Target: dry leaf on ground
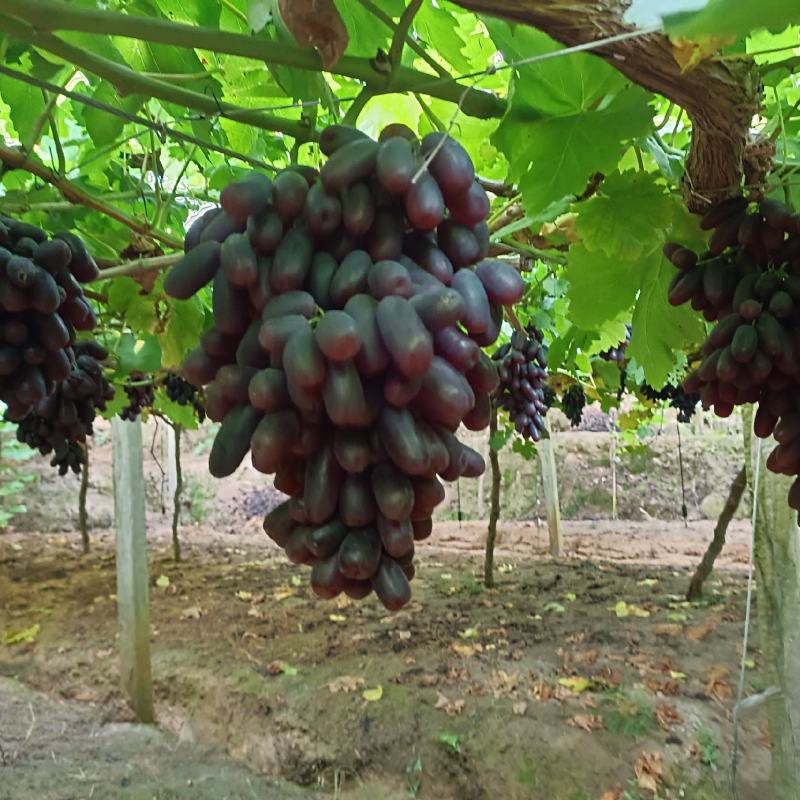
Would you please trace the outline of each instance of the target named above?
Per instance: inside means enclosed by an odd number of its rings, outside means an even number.
[[[362,688],[365,684],[365,679],[356,676],[344,675],[338,677],[326,684],[331,693],[348,692],[355,692]]]
[[[656,707],[656,716],[659,723],[664,729],[668,729],[673,726],[681,724],[683,720],[682,716],[675,706],[665,701],[660,701]]]
[[[663,777],[663,762],[662,755],[657,752],[649,752],[643,751],[637,759],[634,766],[634,770],[637,780],[640,789],[650,792],[654,795],[658,793],[659,785]]]
[[[604,728],[604,722],[602,716],[597,714],[578,714],[568,719],[568,723],[572,726],[590,733]]]
[[[466,702],[462,699],[457,699],[453,701],[449,700],[443,693],[437,691],[437,701],[434,707],[438,710],[442,710],[449,716],[453,716],[460,715],[463,711]]]
[[[712,617],[705,622],[697,626],[687,629],[686,634],[686,638],[691,641],[701,641],[712,632],[716,629],[719,623],[719,619]]]
[[[523,701],[519,701],[512,704],[512,714],[516,716],[525,716],[527,709],[527,703]]]
[[[709,697],[714,697],[720,701],[725,701],[731,698],[733,694],[733,690],[731,685],[728,681],[730,674],[730,670],[726,667],[719,665],[715,665],[709,670],[707,682],[704,688],[704,694]]]

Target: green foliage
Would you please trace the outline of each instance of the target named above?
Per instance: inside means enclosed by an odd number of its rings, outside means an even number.
[[[35,479],[35,475],[23,469],[23,463],[33,457],[33,452],[25,445],[16,440],[16,425],[0,420],[0,530],[4,528],[15,515],[27,511],[26,507],[20,500],[20,496],[26,485]]]
[[[728,37],[739,37],[761,28],[766,28],[778,34],[789,25],[800,23],[800,10],[795,0],[710,0],[707,4],[698,11],[669,14],[664,17],[665,26],[671,34],[694,38],[705,36]]]
[[[74,229],[105,264],[173,252],[182,240],[188,220],[218,198],[219,189],[257,164],[280,169],[294,159],[317,165],[321,156],[314,142],[300,144],[279,129],[309,132],[341,119],[369,80],[377,91],[359,112],[358,125],[373,136],[389,121],[405,122],[420,135],[450,125],[483,176],[508,183],[511,196],[494,198],[494,242],[522,255],[530,267],[527,293],[516,309],[519,320],[543,330],[550,346],[550,370],[581,381],[606,410],[617,404],[616,368],[596,357],[625,338],[625,323],[633,323],[628,370],[657,387],[671,374],[678,378],[705,329],[700,317],[685,306],[676,310],[666,303],[666,288],[675,272],[659,255],[665,240],[677,240],[702,250],[704,240],[684,205],[680,185],[692,130],[682,112],[628,80],[610,64],[592,53],[557,54],[562,46],[537,29],[476,15],[453,3],[423,2],[407,32],[417,46],[402,49],[402,84],[379,76],[406,0],[372,0],[378,15],[359,0],[335,0],[349,34],[346,59],[324,74],[297,49],[272,0],[87,0],[63,5],[67,15],[97,12],[93,24],[69,24],[32,44],[29,33],[39,20],[52,21],[52,10],[36,1],[9,0],[0,19],[6,67],[51,82],[139,118],[127,120],[63,96],[44,114],[46,100],[40,88],[0,74],[0,136],[12,146],[24,145],[34,161],[59,173],[112,214],[65,202],[58,190],[23,170],[5,170],[0,177],[2,209],[51,230]],[[659,23],[663,13],[669,32],[683,36],[735,36],[730,52],[783,50],[758,57],[767,89],[764,116],[766,134],[773,134],[788,176],[799,162],[796,72],[796,28],[775,34],[800,19],[795,0],[712,0],[697,11],[697,3],[636,1],[630,12],[641,25]],[[121,277],[99,283],[100,337],[112,350],[112,378],[119,387],[134,370],[151,374],[177,367],[207,326],[209,291],[182,303],[165,298],[161,283]],[[496,94],[471,105],[461,88],[434,74],[431,62],[448,75],[477,74],[476,89]],[[225,101],[260,114],[258,126],[219,114]],[[125,14],[125,37],[95,32],[108,14]],[[157,411],[190,428],[189,414],[157,395]],[[200,139],[198,147],[175,139],[165,129],[149,130],[143,119]],[[150,40],[137,29],[142,17],[161,28],[165,41]],[[216,52],[217,31],[227,33],[242,53]],[[213,32],[202,47],[175,24]],[[770,190],[800,201],[800,191],[789,181]],[[78,48],[71,60],[57,54],[54,40]],[[153,236],[141,236],[118,219],[121,213]],[[496,450],[511,439],[510,431],[500,431],[491,442]],[[549,57],[495,72],[494,67],[540,56]],[[268,58],[252,50],[253,42],[275,49]],[[534,447],[515,441],[514,447],[530,458]],[[525,216],[502,217],[521,203]],[[195,93],[176,103],[173,91]],[[108,414],[123,403],[118,396]]]

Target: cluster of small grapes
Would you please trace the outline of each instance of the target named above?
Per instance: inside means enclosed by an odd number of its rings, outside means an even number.
[[[54,391],[38,403],[35,408],[17,424],[17,439],[44,455],[53,454],[51,466],[58,468],[60,476],[71,470],[77,474],[85,460],[85,439],[93,434],[93,422],[98,410],[104,411],[107,403],[114,395],[113,386],[106,380],[101,366],[108,354],[104,347],[94,340],[83,340],[72,345],[75,359],[68,377],[57,383]]]
[[[510,342],[501,346],[493,356],[497,366],[500,382],[496,397],[498,406],[506,410],[518,433],[536,442],[540,440],[545,424],[544,417],[549,407],[545,394],[547,375],[547,349],[544,345],[542,332],[532,327],[527,335],[519,331],[513,333]]]
[[[586,397],[583,387],[578,383],[573,383],[562,394],[560,405],[561,409],[570,422],[572,427],[578,427],[581,423],[583,415],[583,411],[586,405]]]
[[[121,419],[127,421],[134,421],[139,418],[143,411],[151,409],[155,401],[155,383],[142,373],[132,372],[129,377],[131,383],[123,387],[129,402],[118,414]]]
[[[198,419],[201,423],[205,420],[206,412],[196,387],[176,373],[167,373],[163,380],[163,385],[169,399],[181,406],[192,406]]]
[[[214,326],[184,363],[183,376],[196,386],[205,385],[208,417],[222,423],[210,454],[209,469],[217,478],[232,474],[249,450],[255,469],[275,476],[274,486],[291,498],[265,517],[265,531],[297,563],[312,565],[311,585],[321,597],[364,597],[374,590],[385,606],[394,610],[409,602],[415,542],[431,535],[433,510],[444,498],[443,480],[477,476],[486,468],[481,455],[455,438],[460,423],[478,431],[488,424],[498,377],[494,364],[480,349],[497,341],[505,306],[518,301],[525,287],[516,269],[504,262],[487,260],[489,199],[477,181],[469,155],[452,138],[432,133],[420,141],[404,125],[389,126],[377,142],[352,128],[336,125],[323,131],[319,146],[328,159],[319,172],[307,167],[289,167],[271,180],[257,173],[224,188],[220,207],[199,218],[186,234],[186,257],[166,276],[165,289],[172,297],[187,298],[212,281]]]
[[[800,381],[800,216],[775,200],[764,200],[754,207],[744,198],[733,198],[715,206],[702,218],[701,228],[712,231],[708,253],[701,256],[676,244],[668,244],[664,251],[679,271],[670,287],[669,300],[674,305],[689,302],[709,320],[717,322],[702,346],[703,363],[684,380],[685,392],[698,393],[705,408],[712,407],[718,416],[729,417],[735,406],[758,402],[753,431],[762,438],[774,434],[779,444],[770,455],[766,465],[775,472],[797,476],[789,495],[790,507],[800,511]]]
[[[687,392],[682,385],[667,384],[662,389],[657,390],[647,384],[643,384],[640,389],[642,396],[651,401],[659,403],[668,402],[671,407],[677,409],[677,422],[688,423],[694,415],[697,405],[700,401],[700,395],[695,392]]]
[[[53,393],[59,383],[69,377],[75,358],[72,346],[75,340],[75,332],[92,330],[96,323],[95,315],[84,294],[80,283],[94,281],[100,273],[80,238],[68,233],[57,234],[53,240],[35,226],[0,215],[0,400],[7,405],[6,419],[17,422],[29,415],[38,404]]]

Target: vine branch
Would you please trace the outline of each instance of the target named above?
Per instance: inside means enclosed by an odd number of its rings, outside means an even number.
[[[262,129],[285,134],[301,140],[313,139],[313,132],[303,123],[224,102],[210,96],[143,75],[119,63],[100,56],[85,48],[75,46],[39,29],[10,17],[0,14],[0,31],[59,57],[108,81],[123,95],[139,94],[173,103],[208,114],[221,116]],[[58,10],[52,11],[59,17],[66,5],[58,3]],[[121,15],[128,20],[130,25],[139,18]]]
[[[152,271],[165,269],[175,264],[183,258],[183,252],[173,254],[137,259],[130,261],[105,269],[101,270],[100,276],[95,280],[99,281],[117,277],[126,276],[135,277]],[[178,245],[181,249],[183,245]]]
[[[760,81],[757,67],[748,59],[726,62],[710,59],[683,73],[675,58],[670,38],[658,33],[650,34],[609,44],[593,52],[638,85],[662,95],[685,110],[692,122],[691,146],[687,160],[684,192],[688,207],[694,211],[704,210],[709,204],[739,193],[743,172],[743,159],[751,122],[761,105]],[[630,4],[625,0],[453,0],[456,4],[468,10],[535,27],[568,47],[635,30],[623,17]]]
[[[409,67],[401,66],[391,76],[376,69],[371,59],[344,55],[329,71],[325,69],[317,52],[310,48],[301,48],[286,43],[214,29],[102,10],[82,8],[72,4],[50,0],[3,0],[3,10],[26,21],[38,31],[71,30],[97,34],[119,36],[186,48],[207,50],[315,72],[327,71],[361,81],[377,91],[416,91],[454,103],[461,103],[463,113],[480,118],[502,117],[506,105],[504,100],[491,92],[470,87],[453,79],[443,80]],[[307,139],[311,132],[305,129]]]
[[[0,142],[0,160],[10,169],[20,169],[28,172],[56,188],[66,200],[75,205],[81,205],[98,212],[122,224],[137,233],[152,238],[173,249],[181,248],[183,244],[165,233],[151,229],[148,224],[129,216],[122,211],[102,201],[76,186],[70,181],[37,161],[33,161],[28,155],[19,149],[11,148]]]

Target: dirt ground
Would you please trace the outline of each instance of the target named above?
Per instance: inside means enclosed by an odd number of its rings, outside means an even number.
[[[25,800],[89,798],[249,797],[468,800],[663,800],[728,798],[732,708],[741,652],[747,549],[747,526],[736,522],[703,604],[683,602],[690,572],[710,537],[711,523],[567,522],[564,559],[546,558],[547,531],[533,523],[502,523],[495,590],[482,588],[483,522],[440,523],[421,555],[411,606],[390,616],[373,598],[361,603],[317,601],[307,588],[307,570],[295,567],[267,540],[255,518],[235,530],[199,526],[183,528],[184,562],[172,563],[167,529],[150,530],[152,642],[158,732],[135,727],[120,690],[115,655],[115,583],[112,541],[108,531],[95,531],[93,553],[81,557],[75,534],[14,533],[0,536],[0,678],[0,798]],[[768,798],[769,747],[762,712],[756,711],[742,722],[738,796],[744,800]],[[756,634],[747,659],[746,691],[764,690]],[[32,641],[2,646],[3,638],[37,625]],[[267,779],[288,781],[295,787],[275,794]]]

